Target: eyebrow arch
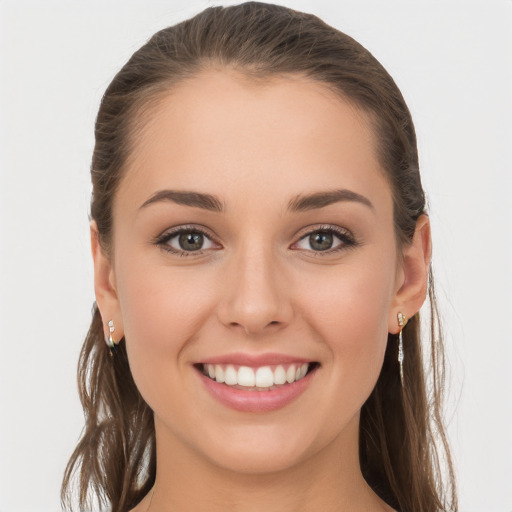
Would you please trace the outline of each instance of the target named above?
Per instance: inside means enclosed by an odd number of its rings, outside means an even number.
[[[374,210],[374,207],[370,200],[364,196],[355,192],[345,189],[338,190],[319,192],[308,195],[298,195],[289,202],[288,206],[288,210],[295,212],[300,212],[307,211],[328,206],[334,203],[346,201],[360,203]]]
[[[348,201],[358,202],[374,209],[373,205],[369,199],[362,195],[346,189],[341,189],[332,191],[319,192],[307,195],[298,195],[289,202],[288,207],[290,211],[300,212],[325,207],[337,202]],[[224,208],[222,202],[215,196],[210,194],[188,191],[181,191],[165,189],[155,193],[147,200],[142,204],[141,209],[158,202],[170,201],[182,205],[194,207],[216,212],[223,212]]]
[[[188,191],[182,191],[165,189],[155,193],[147,200],[143,203],[140,209],[144,208],[152,204],[159,202],[171,201],[177,204],[194,207],[216,212],[222,212],[224,209],[222,202],[216,197],[210,194]]]

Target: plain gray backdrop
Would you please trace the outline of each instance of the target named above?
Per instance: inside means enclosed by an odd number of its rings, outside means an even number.
[[[213,2],[177,0],[161,1],[108,0],[104,2],[0,0],[0,512],[58,512],[59,488],[65,464],[78,439],[83,423],[75,376],[79,350],[88,326],[94,295],[88,233],[89,165],[93,144],[93,123],[101,95],[117,70],[139,46],[157,30],[195,14]],[[458,478],[461,512],[510,512],[512,508],[512,340],[510,324],[512,317],[512,188],[510,147],[512,142],[512,2],[506,0],[422,2],[414,0],[344,1],[289,1],[285,5],[314,13],[361,42],[381,61],[398,83],[410,107],[417,127],[423,179],[429,197],[434,239],[434,264],[447,337],[450,384],[446,413]]]

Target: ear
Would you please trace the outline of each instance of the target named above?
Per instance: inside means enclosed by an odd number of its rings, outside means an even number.
[[[124,331],[120,306],[116,289],[114,271],[111,259],[104,251],[100,243],[99,234],[96,222],[93,220],[90,224],[91,247],[94,264],[94,284],[96,300],[102,318],[105,337],[108,338],[110,334],[108,323],[112,319],[115,327],[115,333],[113,333],[113,338],[116,343],[124,336]]]
[[[427,292],[432,249],[431,242],[430,222],[427,214],[422,214],[417,221],[414,235],[411,244],[406,246],[403,251],[401,266],[397,275],[397,288],[390,313],[388,332],[393,333],[398,333],[399,331],[397,316],[399,312],[403,313],[407,318],[411,318],[418,312],[425,300]]]

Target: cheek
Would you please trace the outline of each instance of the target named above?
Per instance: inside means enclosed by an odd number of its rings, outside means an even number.
[[[175,389],[183,369],[188,362],[182,355],[183,348],[194,340],[200,328],[211,313],[211,297],[210,288],[203,286],[204,280],[197,276],[190,280],[190,273],[177,271],[164,266],[154,267],[149,272],[147,262],[138,266],[137,261],[126,261],[116,270],[118,277],[118,289],[124,325],[126,345],[132,373],[138,388],[143,396],[149,403],[161,394],[162,389]]]
[[[319,286],[319,280],[305,280],[300,307],[302,314],[331,354],[333,376],[343,380],[345,386],[370,394],[381,370],[388,334],[388,320],[389,310],[392,304],[393,284],[393,272],[386,271],[387,265],[359,265],[334,268],[322,281],[323,285]]]

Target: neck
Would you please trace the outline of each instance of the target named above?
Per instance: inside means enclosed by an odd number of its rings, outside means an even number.
[[[325,512],[373,512],[392,511],[369,488],[361,474],[358,455],[358,417],[346,433],[337,437],[320,451],[286,469],[268,473],[247,473],[226,469],[207,460],[189,447],[167,436],[157,421],[157,474],[153,490],[133,512],[196,512],[203,509],[212,512],[297,512],[308,512],[321,510]]]

